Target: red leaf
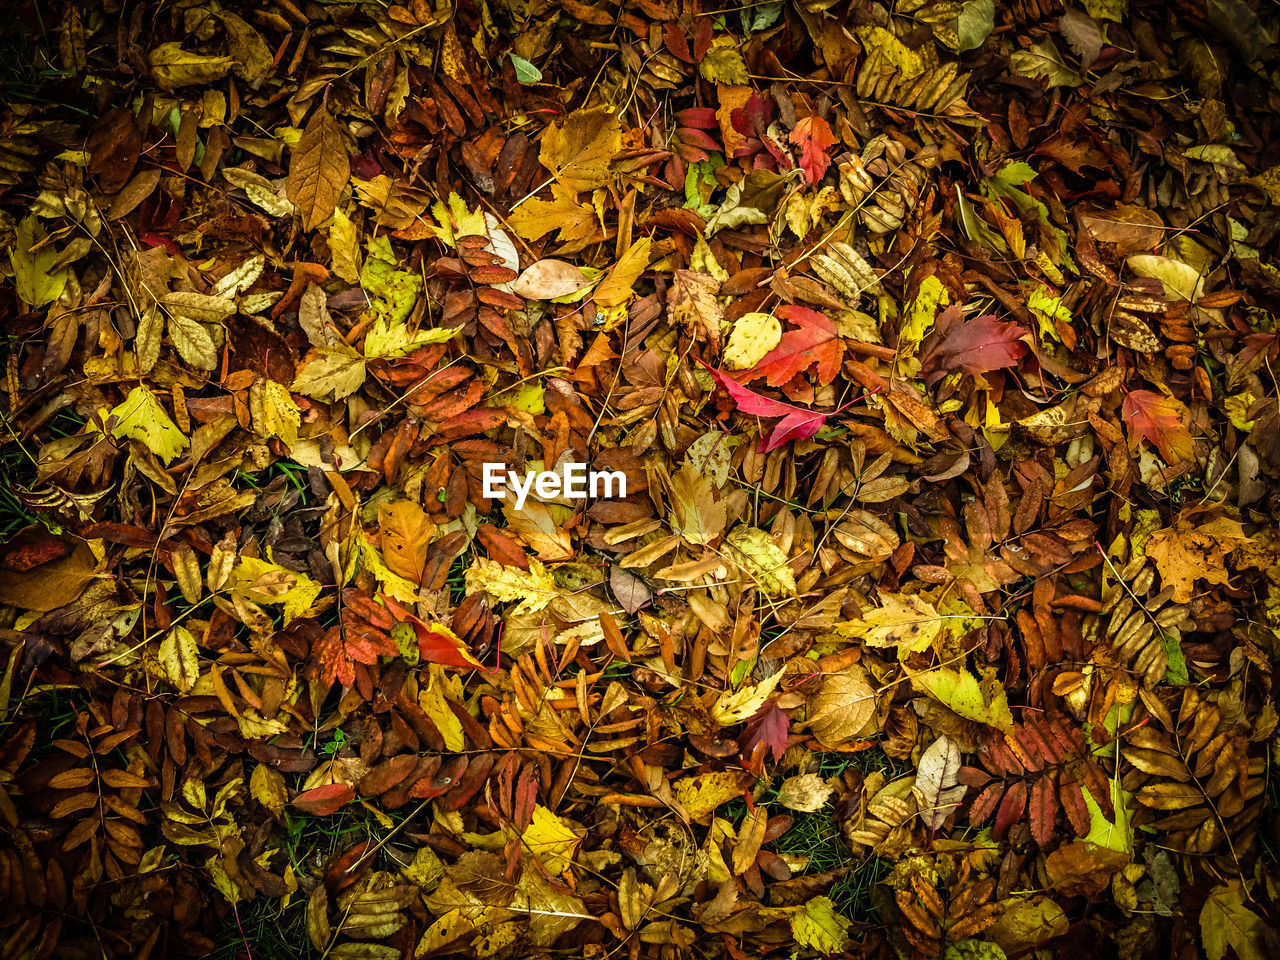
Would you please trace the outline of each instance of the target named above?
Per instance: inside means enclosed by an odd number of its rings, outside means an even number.
[[[326,684],[332,684],[335,679],[344,686],[351,686],[355,679],[354,663],[370,665],[377,663],[378,656],[391,656],[399,652],[390,637],[351,614],[348,607],[344,610],[342,626],[331,627],[314,645],[313,652],[319,665],[321,677]]]
[[[381,595],[387,610],[399,620],[411,624],[416,634],[421,659],[425,662],[467,670],[477,669],[490,671],[473,656],[463,640],[442,624],[428,624],[412,614],[390,597]]]
[[[958,370],[976,376],[999,369],[1012,367],[1029,352],[1027,345],[1020,340],[1029,332],[1015,323],[1002,321],[993,315],[986,315],[960,322],[958,308],[948,308],[938,319],[937,331],[921,354],[923,368],[929,372],[928,382],[933,383]]]
[[[839,338],[834,321],[818,311],[795,305],[786,305],[776,311],[778,316],[797,325],[801,329],[788,331],[783,334],[778,346],[768,353],[755,367],[741,375],[744,383],[764,376],[769,386],[781,386],[817,363],[817,378],[820,385],[831,384],[839,370],[843,345]]]
[[[1135,390],[1127,393],[1122,406],[1122,418],[1146,440],[1158,448],[1166,462],[1173,463],[1191,458],[1193,451],[1192,437],[1187,427],[1183,424],[1179,404],[1174,400],[1149,390]]]
[[[997,839],[1004,839],[1011,825],[1022,818],[1026,807],[1028,790],[1026,780],[1020,780],[1015,782],[1005,795],[998,809],[994,826],[994,834]]]
[[[1056,819],[1057,807],[1052,774],[1046,774],[1037,780],[1031,789],[1030,802],[1030,823],[1032,836],[1040,846],[1045,847],[1052,841]]]
[[[292,800],[292,805],[315,816],[330,816],[356,797],[355,788],[348,784],[335,783],[321,786],[300,793]]]
[[[760,448],[761,452],[767,452],[780,446],[791,439],[803,439],[814,435],[825,423],[828,415],[794,406],[760,395],[736,382],[721,372],[698,360],[733,398],[738,409],[744,413],[772,417],[783,417],[767,438],[763,440]]]
[[[744,758],[750,757],[759,743],[765,743],[776,760],[781,760],[786,750],[789,725],[789,719],[784,711],[778,707],[775,701],[769,700],[747,722],[738,742],[741,753]]]
[[[1060,802],[1077,837],[1084,837],[1088,835],[1091,829],[1091,819],[1079,780],[1063,778],[1060,782],[1059,789]]]
[[[815,185],[820,181],[828,169],[830,161],[825,152],[830,147],[835,144],[836,139],[828,123],[820,117],[810,116],[799,121],[789,136],[791,143],[800,149],[800,158],[799,165],[805,173],[810,185]]]
[[[688,41],[675,22],[668,22],[664,28],[664,45],[671,55],[685,63],[692,64],[694,60],[689,48]]]
[[[1001,781],[995,781],[984,788],[971,803],[968,810],[968,817],[971,825],[979,825],[986,821],[994,811],[1005,789],[1005,783]]]

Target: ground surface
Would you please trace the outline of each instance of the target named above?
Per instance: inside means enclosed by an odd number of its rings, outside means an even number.
[[[1271,690],[1280,601],[1277,205],[1280,201],[1276,10],[1270,3],[1001,0],[885,3],[473,0],[68,3],[28,0],[0,12],[0,306],[7,353],[0,452],[0,957],[787,957],[1260,957],[1276,955],[1276,711]],[[524,476],[574,463],[626,478],[626,495],[486,494],[485,463]]]

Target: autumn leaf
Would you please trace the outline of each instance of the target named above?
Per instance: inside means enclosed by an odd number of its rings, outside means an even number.
[[[753,756],[758,745],[764,744],[775,760],[781,760],[785,754],[790,726],[789,717],[773,700],[764,703],[747,721],[743,731],[738,740],[739,749],[744,760]]]
[[[839,368],[842,346],[835,323],[826,315],[808,308],[795,305],[786,305],[777,310],[777,316],[797,325],[800,329],[784,331],[777,347],[771,351],[752,369],[739,376],[746,383],[764,376],[769,386],[781,386],[816,365],[818,384],[828,384],[834,379]]]
[[[761,444],[761,452],[767,452],[778,447],[792,439],[803,439],[813,436],[824,426],[829,415],[801,408],[765,397],[743,386],[723,373],[702,363],[719,385],[725,389],[733,399],[738,409],[744,413],[770,417],[783,417]]]
[[[803,170],[810,185],[815,185],[823,178],[831,162],[825,151],[836,143],[836,139],[827,121],[815,115],[799,120],[789,135],[789,139],[800,151],[799,167]]]
[[[1122,406],[1122,419],[1140,436],[1156,447],[1167,462],[1173,464],[1191,458],[1194,452],[1193,441],[1189,430],[1183,422],[1183,406],[1176,400],[1148,390],[1134,390],[1126,393]]]
[[[1014,367],[1030,350],[1022,340],[1029,332],[1015,323],[1001,321],[993,315],[984,315],[964,321],[959,321],[960,311],[952,306],[939,317],[934,332],[919,355],[923,368],[929,372],[928,382],[935,383],[958,370],[976,377],[996,370]]]
[[[961,753],[959,745],[945,734],[940,736],[922,754],[918,763],[914,790],[918,797],[922,821],[932,830],[937,830],[957,808],[966,791],[966,787],[958,782],[958,776],[961,765]]]
[[[313,114],[292,153],[285,193],[301,214],[304,229],[313,229],[332,217],[342,191],[351,176],[350,161],[340,127],[323,104]]]
[[[349,802],[355,799],[356,793],[353,785],[342,783],[333,783],[320,786],[304,791],[293,798],[291,805],[313,816],[330,816],[336,813]]]
[[[1240,547],[1250,543],[1250,538],[1244,536],[1241,523],[1226,516],[1216,516],[1198,521],[1193,513],[1178,518],[1172,527],[1154,531],[1146,541],[1145,552],[1155,563],[1164,586],[1172,588],[1174,601],[1180,603],[1190,602],[1195,593],[1194,584],[1198,579],[1210,584],[1226,584],[1230,578],[1225,566],[1226,557]]]
[[[757,312],[749,312],[740,317],[733,325],[723,356],[725,366],[732,370],[744,370],[752,368],[780,343],[782,335],[781,323],[773,315]]]
[[[610,182],[609,164],[621,149],[621,129],[618,115],[612,110],[605,108],[591,108],[576,111],[561,121],[551,125],[543,135],[539,157],[540,161],[558,182],[573,191],[580,192],[603,186]]]
[[[394,656],[398,651],[391,638],[355,621],[350,621],[342,626],[331,626],[316,642],[312,652],[319,667],[319,674],[324,683],[331,684],[336,681],[348,687],[355,683],[355,663],[370,665],[377,663],[378,656]]]

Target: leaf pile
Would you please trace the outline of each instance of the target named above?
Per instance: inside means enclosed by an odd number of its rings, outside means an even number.
[[[1279,170],[1276,11],[1252,0],[904,0],[898,4],[781,0],[713,7],[694,0],[382,1],[26,2],[9,11],[0,88],[0,297],[6,353],[0,506],[0,952],[6,957],[307,956],[380,960],[449,956],[1002,958],[1060,956],[1259,958],[1277,954],[1277,720],[1271,677],[1280,633]],[[572,463],[613,478],[579,501],[538,487],[494,498],[485,464],[522,476]]]

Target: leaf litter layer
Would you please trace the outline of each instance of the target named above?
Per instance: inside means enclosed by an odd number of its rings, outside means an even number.
[[[1267,4],[950,0],[884,3],[498,2],[30,3],[7,9],[0,95],[0,300],[6,336],[1,562],[0,933],[4,957],[858,957],[1187,956],[1259,958],[1277,951],[1274,663],[1280,598],[1277,213],[1277,17]],[[626,476],[625,497],[487,496],[485,463],[522,475],[572,464]]]

